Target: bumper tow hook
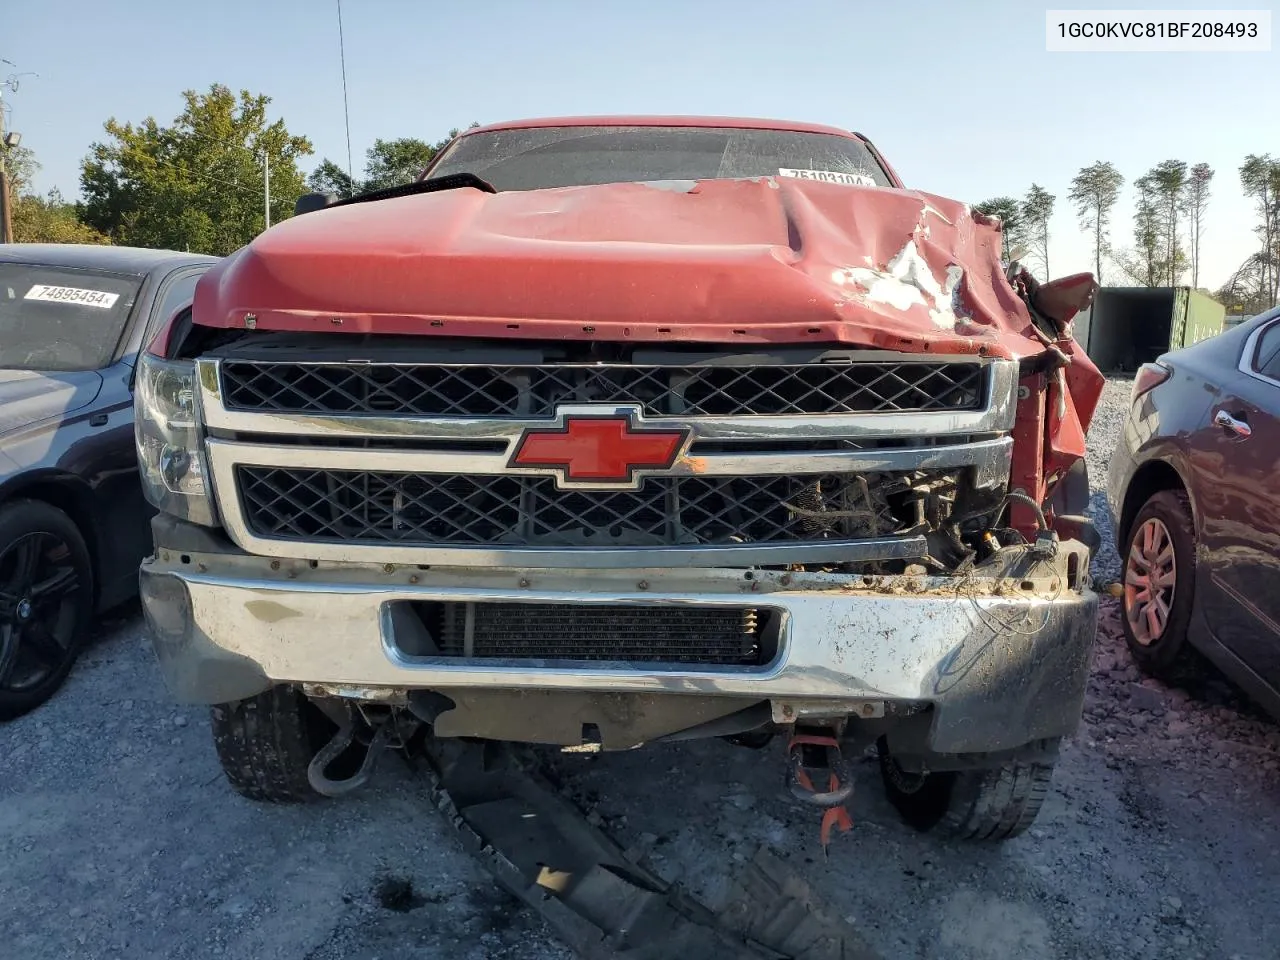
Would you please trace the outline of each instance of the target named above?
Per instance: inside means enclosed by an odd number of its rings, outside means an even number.
[[[356,741],[355,718],[352,711],[347,710],[339,724],[339,728],[329,743],[319,750],[309,764],[307,774],[310,785],[317,793],[327,797],[337,797],[345,795],[365,785],[369,780],[379,757],[390,744],[396,727],[390,718],[379,724],[368,742],[365,754],[357,771],[348,778],[338,780],[330,779],[325,772],[329,766]]]
[[[824,809],[820,829],[820,841],[825,855],[829,844],[832,830],[838,828],[842,833],[852,829],[852,822],[845,805],[853,790],[853,780],[841,752],[838,741],[832,736],[808,733],[793,736],[788,746],[787,780],[792,796],[805,803]],[[815,786],[815,782],[826,784],[826,789],[820,792]]]

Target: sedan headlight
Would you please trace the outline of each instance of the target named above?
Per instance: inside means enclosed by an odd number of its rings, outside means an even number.
[[[138,368],[135,404],[135,435],[144,491],[148,500],[161,511],[191,522],[209,526],[217,525],[202,445],[195,363],[165,360],[144,352]]]

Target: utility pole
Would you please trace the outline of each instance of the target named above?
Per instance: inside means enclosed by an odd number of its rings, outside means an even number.
[[[23,76],[38,76],[38,74],[28,72],[12,74],[0,81],[0,243],[13,243],[12,214],[12,195],[6,160],[9,149],[18,145],[20,138],[18,134],[5,131],[4,92],[6,88],[16,93],[19,87],[19,78]],[[16,64],[6,59],[0,59],[0,63],[16,68]]]
[[[263,160],[264,176],[264,215],[265,229],[269,229],[271,225],[271,212],[269,154],[265,147],[262,156]]]
[[[13,243],[10,188],[6,164],[8,149],[5,130],[5,119],[3,95],[4,89],[11,81],[0,82],[0,243]]]

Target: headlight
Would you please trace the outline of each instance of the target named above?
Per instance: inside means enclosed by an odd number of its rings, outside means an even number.
[[[196,388],[194,363],[187,361],[167,361],[144,352],[138,368],[135,402],[135,436],[145,496],[159,510],[188,521],[208,526],[217,525],[202,446],[199,407]]]

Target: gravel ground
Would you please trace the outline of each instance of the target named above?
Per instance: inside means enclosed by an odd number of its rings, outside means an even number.
[[[730,862],[765,844],[783,856],[888,958],[1273,958],[1280,937],[1280,827],[1275,816],[1280,784],[1280,732],[1208,672],[1181,689],[1142,680],[1123,648],[1114,603],[1106,602],[1083,727],[1065,747],[1051,798],[1032,833],[996,849],[938,842],[905,829],[882,798],[872,761],[859,767],[852,834],[837,837],[828,860],[821,855],[812,811],[798,808],[782,793],[781,747],[752,751],[715,742],[557,761],[563,775],[627,843],[646,844],[666,874],[714,898]],[[374,787],[347,799],[297,808],[258,807],[232,794],[219,775],[203,710],[176,707],[169,701],[133,610],[107,620],[65,690],[44,710],[0,729],[0,940],[7,955],[33,960],[91,957],[211,957],[295,960],[568,957],[535,917],[499,893],[427,802],[423,783],[395,764],[385,764]],[[1099,491],[1130,383],[1111,381],[1091,433],[1090,472]],[[1108,548],[1094,573],[1103,582],[1115,577],[1117,558]],[[1096,493],[1092,509],[1109,536],[1104,503]]]

